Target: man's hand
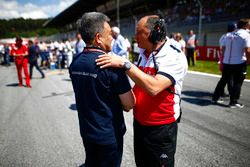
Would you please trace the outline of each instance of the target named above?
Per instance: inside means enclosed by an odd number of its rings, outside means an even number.
[[[96,59],[96,64],[102,68],[112,67],[123,68],[124,62],[127,61],[126,59],[120,56],[114,55],[105,54],[103,55],[98,56],[98,59]]]

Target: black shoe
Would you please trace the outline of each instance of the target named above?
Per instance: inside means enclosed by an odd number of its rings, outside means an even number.
[[[41,75],[43,76],[40,78],[44,79],[45,77],[45,75]]]
[[[244,108],[244,104],[238,103],[239,102],[235,103],[230,103],[229,106],[231,108]]]

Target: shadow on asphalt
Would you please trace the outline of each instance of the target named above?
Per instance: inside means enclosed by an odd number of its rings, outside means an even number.
[[[69,108],[70,109],[74,111],[77,111],[77,107],[76,104],[71,104]]]
[[[45,96],[41,98],[48,98],[58,96],[69,96],[73,95],[73,91],[70,91],[61,93],[52,92],[51,95]]]
[[[183,91],[182,94],[187,96],[198,97],[210,98],[210,100],[213,94],[209,92],[197,91]]]
[[[198,91],[183,91],[182,94],[186,96],[189,96],[187,97],[182,97],[182,100],[187,102],[190,103],[202,106],[207,106],[212,104],[211,101],[212,93],[208,92]]]
[[[41,77],[32,77],[31,81],[32,80],[33,80],[36,79],[34,80],[39,79],[44,79]]]
[[[198,98],[190,98],[184,97],[180,99],[182,99],[182,100],[187,102],[190,103],[202,106],[207,106],[212,104],[211,101],[211,100],[204,99]]]
[[[85,167],[85,164],[83,164],[78,167]]]
[[[182,100],[187,102],[190,103],[201,106],[216,105],[223,107],[228,107],[228,105],[222,103],[222,104],[217,103],[215,104],[211,102],[212,96],[213,94],[209,92],[197,91],[183,91],[182,94],[189,97],[183,97],[181,98]]]
[[[64,81],[71,81],[71,79],[61,79]]]
[[[5,85],[8,87],[18,87],[18,83],[12,83],[10,84]]]

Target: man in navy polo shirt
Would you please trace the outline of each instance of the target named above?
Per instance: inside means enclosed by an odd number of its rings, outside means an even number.
[[[78,21],[79,30],[86,45],[82,53],[78,54],[73,60],[69,69],[70,77],[71,77],[78,111],[80,130],[84,145],[86,154],[85,167],[119,167],[122,159],[123,145],[123,136],[126,131],[123,114],[123,110],[128,111],[135,105],[135,98],[124,69],[117,69],[111,68],[101,69],[97,66],[95,61],[98,56],[111,51],[111,44],[112,38],[110,25],[108,24],[109,18],[104,14],[95,12],[91,12],[83,15],[79,22]]]

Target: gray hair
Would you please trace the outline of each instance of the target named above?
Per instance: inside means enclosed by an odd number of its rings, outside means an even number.
[[[97,12],[87,12],[89,13],[85,13],[77,22],[78,31],[79,31],[81,35],[83,40],[88,44],[90,44],[94,39],[96,34],[99,33],[103,32],[104,28],[104,24],[105,22],[109,22],[110,20],[105,14]]]
[[[153,15],[148,17],[145,25],[149,30],[153,30],[156,22],[159,21],[160,18],[157,16]]]

